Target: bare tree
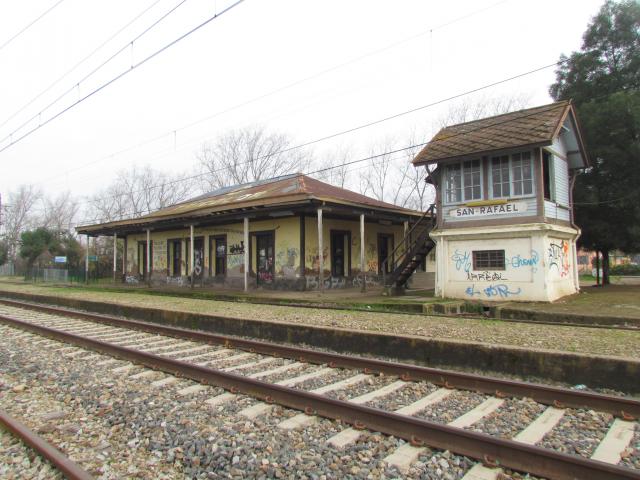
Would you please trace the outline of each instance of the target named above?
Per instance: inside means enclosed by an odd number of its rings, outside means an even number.
[[[72,197],[71,192],[67,191],[62,193],[55,197],[43,196],[42,200],[43,204],[43,213],[38,225],[58,232],[68,232],[72,231],[76,218],[79,212],[79,204],[78,200]]]
[[[318,173],[314,175],[317,179],[341,188],[345,188],[348,182],[349,165],[347,165],[352,154],[352,148],[349,146],[339,146],[324,156],[322,160],[317,165]]]
[[[139,169],[135,166],[128,170],[120,170],[110,185],[89,199],[88,217],[94,222],[110,221],[123,218],[135,218],[187,199],[194,190],[193,180],[185,180],[178,176],[174,176],[152,169],[149,165]]]
[[[38,202],[42,197],[42,193],[38,188],[33,185],[21,185],[16,192],[9,192],[7,206],[4,217],[4,222],[5,240],[8,246],[8,256],[10,260],[15,260],[19,247],[19,241],[21,233],[33,227],[37,222],[37,216],[36,207]]]
[[[466,98],[456,103],[451,104],[448,110],[436,120],[436,128],[439,129],[447,126],[466,122],[523,109],[530,106],[531,98],[530,94],[521,93],[508,96],[472,98]]]
[[[298,149],[291,149],[292,141],[288,136],[277,133],[269,133],[262,127],[250,127],[242,129],[229,131],[213,142],[203,144],[196,155],[199,164],[205,174],[200,178],[202,191],[209,191],[228,186],[266,179],[306,170],[311,160],[310,155]]]

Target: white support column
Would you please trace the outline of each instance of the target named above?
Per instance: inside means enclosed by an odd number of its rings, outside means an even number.
[[[123,240],[123,249],[122,262],[122,266],[123,282],[126,277],[127,269],[127,241],[126,234]]]
[[[249,267],[249,220],[246,216],[244,219],[244,269],[244,292],[248,291]]]
[[[150,229],[147,229],[146,232],[146,270],[147,282],[150,287],[151,281],[151,248]]]
[[[360,268],[362,280],[361,290],[363,293],[366,289],[366,282],[365,259],[365,217],[363,213],[360,216]]]
[[[319,272],[318,271],[319,286],[320,290],[324,290],[323,273],[324,268],[323,249],[323,229],[322,214],[322,210],[320,207],[317,211],[318,221],[318,244]]]
[[[195,263],[194,240],[194,225],[190,225],[190,239],[189,262],[189,269],[191,280],[191,288],[193,288],[194,284],[195,277],[194,272]]]
[[[89,284],[88,283],[89,279],[89,251],[90,239],[89,235],[86,235],[86,245],[85,266],[85,283]]]
[[[117,235],[118,234],[114,233],[113,238],[113,280],[115,284],[116,282],[117,260]]]

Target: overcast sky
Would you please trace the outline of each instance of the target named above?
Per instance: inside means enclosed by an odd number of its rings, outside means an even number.
[[[304,143],[477,88],[557,61],[560,55],[580,48],[582,33],[603,2],[591,0],[485,0],[446,2],[418,0],[246,0],[193,34],[0,153],[0,192],[3,196],[20,184],[39,184],[47,193],[68,190],[86,196],[104,187],[118,169],[147,164],[166,171],[179,172],[194,169],[194,153],[203,142],[231,129],[257,124],[287,134]],[[64,0],[40,20],[0,50],[0,149],[216,13],[235,3],[229,0],[187,0],[153,29],[129,46],[131,40],[182,0],[108,1]],[[407,138],[411,131],[430,133],[437,118],[450,106],[446,103],[313,145],[313,150],[318,156],[341,145],[351,145],[355,155],[388,137]],[[473,98],[527,95],[532,106],[551,102],[547,89],[555,78],[553,67],[478,93]],[[0,3],[0,46],[59,0],[8,1]],[[25,109],[26,104],[146,9],[144,14]],[[79,81],[122,47],[130,46],[85,81]],[[46,106],[69,89],[70,93],[45,110]]]

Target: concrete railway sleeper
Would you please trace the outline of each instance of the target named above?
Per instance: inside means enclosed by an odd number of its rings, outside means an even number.
[[[393,412],[379,410],[364,405],[403,388],[412,378],[406,377],[346,401],[328,397],[329,392],[342,390],[371,376],[372,369],[367,366],[365,371],[309,392],[291,387],[333,369],[325,367],[311,372],[300,371],[308,364],[300,361],[270,366],[274,360],[250,351],[244,353],[246,362],[216,370],[207,367],[169,358],[161,354],[145,352],[74,334],[74,328],[84,329],[87,322],[61,322],[47,315],[28,314],[35,322],[26,322],[7,316],[0,316],[3,323],[55,339],[108,354],[156,369],[197,381],[202,384],[179,389],[178,395],[188,395],[204,389],[203,385],[219,385],[230,391],[206,401],[212,406],[228,402],[241,393],[264,400],[243,410],[240,414],[251,419],[263,414],[275,403],[306,412],[288,419],[279,428],[300,428],[314,421],[315,415],[342,420],[353,425],[329,441],[336,446],[357,440],[361,430],[366,428],[397,436],[411,441],[384,460],[399,467],[413,461],[428,445],[482,460],[468,474],[470,479],[486,473],[487,466],[501,466],[551,478],[580,478],[588,476],[595,478],[640,478],[639,471],[613,465],[620,459],[615,454],[626,446],[619,439],[628,437],[630,422],[617,420],[593,456],[596,460],[556,452],[534,446],[540,436],[549,431],[562,416],[553,413],[559,408],[551,407],[512,441],[493,437],[464,429],[498,410],[505,401],[504,395],[490,397],[446,425],[408,416],[449,395],[452,390],[448,388],[437,389],[429,395]],[[165,354],[185,353],[191,356],[204,348],[191,342],[178,341],[166,347]],[[211,354],[226,350],[230,357],[242,355],[233,352],[228,343],[217,341],[222,347],[211,347]],[[127,374],[137,367],[125,364],[111,370]],[[173,376],[154,381],[161,387],[179,380]],[[279,378],[285,376],[274,384],[256,378]],[[154,336],[138,337],[142,344]],[[63,324],[66,331],[55,329],[56,324]],[[241,375],[230,373],[239,371],[254,372]],[[496,477],[496,470],[487,470]],[[125,340],[119,340],[123,344],[131,344]]]

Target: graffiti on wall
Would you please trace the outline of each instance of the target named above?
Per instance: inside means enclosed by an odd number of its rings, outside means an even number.
[[[379,283],[376,279],[375,277],[365,275],[365,277],[364,281],[366,286],[375,286],[379,285]],[[363,284],[363,280],[362,275],[356,275],[352,280],[352,286],[355,287],[362,287]]]
[[[569,274],[570,267],[569,256],[569,243],[562,239],[559,243],[550,243],[548,250],[549,269],[556,269],[562,278]]]
[[[495,272],[486,271],[482,272],[476,273],[471,272],[467,272],[467,279],[470,281],[488,281],[486,282],[494,281],[492,282],[499,281],[505,281],[509,280],[505,277],[503,272]]]
[[[461,252],[457,248],[451,258],[454,263],[456,270],[461,271],[461,270],[468,273],[471,269],[471,255],[469,251]]]
[[[296,260],[299,256],[299,249],[294,247],[290,247],[285,250],[278,250],[276,257],[276,264],[277,268],[281,274],[288,278],[295,277],[296,273]]]
[[[367,262],[367,271],[370,272],[377,273],[378,269],[378,264],[377,260],[373,259]]]
[[[512,290],[505,284],[498,284],[490,285],[484,288],[477,289],[474,283],[466,289],[465,294],[472,297],[476,296],[490,298],[507,298],[521,294],[521,289],[519,288],[516,290]]]
[[[139,282],[138,278],[136,276],[128,275],[125,278],[125,283],[130,284],[138,284]]]
[[[323,279],[323,287],[326,289],[345,288],[347,284],[347,281],[345,277],[328,277]],[[305,276],[306,284],[306,289],[318,289],[320,285],[320,281],[318,276]]]
[[[539,262],[540,257],[537,251],[531,250],[529,258],[518,254],[513,256],[509,264],[513,268],[531,267],[534,274],[537,270],[537,266]]]
[[[237,255],[244,254],[244,241],[240,241],[240,243],[233,244],[229,246],[229,254],[233,255]]]
[[[306,263],[312,265],[312,270],[318,270],[319,266],[319,256],[315,248],[315,252],[308,255],[307,254]],[[323,263],[325,268],[327,268],[328,251],[328,247],[323,248]]]

